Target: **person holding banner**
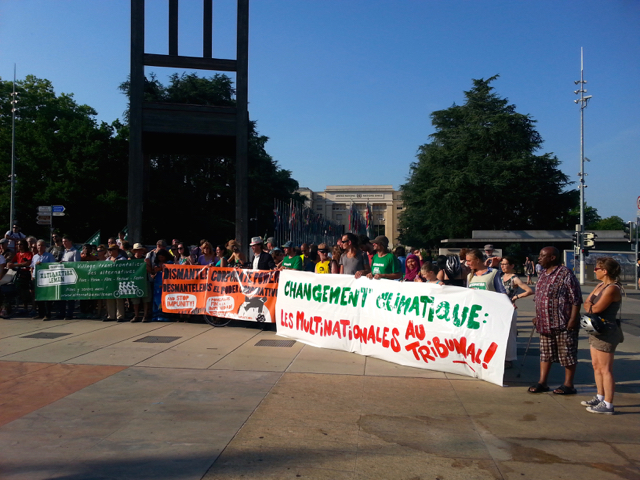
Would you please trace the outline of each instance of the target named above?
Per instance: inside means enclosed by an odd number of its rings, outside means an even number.
[[[46,251],[46,243],[42,238],[36,242],[37,253],[33,257],[31,265],[32,279],[35,288],[35,274],[36,266],[43,263],[51,263],[55,262],[55,257],[50,253]],[[37,310],[37,314],[32,318],[37,319],[42,319],[43,321],[47,321],[51,320],[51,301],[37,301],[35,303]]]
[[[261,237],[253,237],[251,240],[250,246],[254,255],[251,264],[253,270],[274,270],[276,266],[272,256],[268,253],[263,250],[263,241]]]
[[[200,248],[201,248],[202,254],[198,257],[197,264],[205,266],[213,263],[215,258],[212,244],[207,241],[202,244]]]
[[[191,265],[191,258],[189,249],[187,245],[180,241],[177,245],[176,254],[174,257],[177,264],[184,265]]]
[[[405,272],[404,281],[406,282],[421,281],[418,280],[420,272],[420,262],[418,257],[414,254],[410,254],[406,257],[405,266]]]
[[[285,255],[282,261],[280,269],[302,270],[302,261],[300,256],[296,255],[296,252],[293,246],[293,242],[287,241],[283,246],[284,251]]]
[[[233,239],[227,243],[227,249],[232,252],[230,256],[226,259],[226,266],[230,267],[239,268],[243,268],[247,263],[246,257],[241,251],[241,247],[240,243]]]
[[[16,241],[18,248],[17,252],[12,262],[7,263],[7,268],[12,269],[16,271],[15,281],[14,281],[18,295],[23,304],[26,315],[29,310],[28,306],[31,295],[30,293],[31,281],[30,267],[33,259],[33,253],[29,250],[29,245],[26,239],[21,239]]]
[[[123,322],[126,320],[125,315],[125,302],[123,298],[112,299],[107,299],[106,301],[107,317],[102,321],[112,321]],[[120,252],[120,248],[116,243],[109,245],[108,250],[109,256],[106,260],[110,262],[123,261],[128,261],[127,257]]]
[[[145,323],[149,321],[149,312],[152,299],[153,289],[153,284],[148,282],[148,277],[147,279],[147,296],[143,298],[131,298],[130,300],[133,306],[134,312],[134,316],[131,321],[131,323],[137,322],[139,318],[140,304],[143,303],[143,315],[141,322]],[[144,260],[147,252],[145,247],[140,243],[135,243],[132,250],[134,254],[133,260]]]
[[[424,262],[420,269],[420,274],[415,278],[414,282],[434,283],[442,286],[446,284],[442,281],[437,278],[438,268],[437,266],[430,262]]]
[[[349,232],[344,234],[341,238],[343,253],[340,257],[340,274],[346,274],[353,275],[356,279],[370,272],[368,255],[359,248],[359,238],[354,234]]]
[[[582,296],[580,286],[573,272],[561,263],[560,253],[556,247],[545,247],[540,252],[538,262],[542,269],[535,291],[536,315],[533,320],[536,329],[540,336],[540,377],[538,382],[529,388],[529,393],[537,393],[549,391],[547,380],[552,363],[560,363],[565,369],[565,378],[564,383],[552,392],[561,395],[577,394],[573,381],[577,365],[579,322],[580,307],[582,303]]]
[[[315,265],[315,273],[320,274],[327,274],[331,273],[331,266],[332,260],[328,257],[329,251],[328,246],[324,243],[320,243],[318,246],[318,261]]]
[[[497,269],[487,266],[485,262],[483,253],[477,249],[467,251],[466,260],[467,265],[471,270],[467,278],[467,287],[473,289],[491,291],[499,293],[507,293],[502,281],[500,273]]]
[[[373,257],[371,265],[371,271],[366,277],[370,279],[386,279],[393,280],[400,279],[402,275],[400,269],[399,262],[393,254],[388,251],[389,239],[385,236],[379,236],[374,239],[372,243],[376,253]]]
[[[164,265],[173,263],[171,255],[166,249],[162,248],[156,252],[154,264],[152,268],[153,272],[152,276],[153,280],[153,300],[152,321],[164,322],[171,320],[163,315],[162,306],[162,293],[163,271]]]

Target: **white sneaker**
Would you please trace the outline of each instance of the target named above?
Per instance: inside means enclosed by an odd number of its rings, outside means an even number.
[[[591,413],[596,413],[601,414],[612,415],[615,413],[613,405],[609,408],[607,408],[605,402],[603,401],[598,404],[598,405],[591,407],[587,407],[587,411]]]
[[[593,407],[599,404],[601,402],[600,401],[597,396],[595,396],[591,399],[586,401],[582,401],[581,404],[582,405],[588,407]]]

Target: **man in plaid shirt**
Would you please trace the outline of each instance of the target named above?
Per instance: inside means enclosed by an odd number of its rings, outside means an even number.
[[[565,369],[565,379],[564,384],[554,390],[553,394],[575,394],[576,390],[573,385],[573,381],[577,364],[577,358],[580,306],[582,302],[582,296],[579,284],[574,274],[565,266],[561,264],[559,251],[554,247],[544,247],[540,253],[538,262],[543,268],[536,286],[535,299],[536,315],[533,321],[536,329],[540,336],[540,377],[539,382],[529,388],[529,393],[538,393],[548,391],[547,378],[553,362],[560,363]]]

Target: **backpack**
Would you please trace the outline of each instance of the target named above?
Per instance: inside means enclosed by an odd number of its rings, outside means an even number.
[[[449,255],[451,256],[447,256],[446,264],[444,269],[446,274],[449,279],[454,279],[460,274],[462,269],[459,257],[454,255]]]

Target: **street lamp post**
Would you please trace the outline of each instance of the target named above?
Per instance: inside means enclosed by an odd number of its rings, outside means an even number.
[[[580,132],[580,171],[578,175],[580,178],[580,185],[579,189],[580,195],[580,219],[579,242],[580,270],[580,284],[584,286],[585,280],[585,266],[584,243],[585,224],[584,213],[585,201],[584,197],[585,181],[584,163],[585,159],[584,152],[584,111],[592,95],[584,96],[587,91],[584,86],[587,82],[584,78],[584,71],[583,50],[581,47],[581,79],[573,82],[581,87],[573,93],[577,94],[581,97],[573,102],[580,105],[580,119],[581,123]]]
[[[10,206],[10,217],[9,230],[12,227],[15,220],[14,216],[15,214],[15,114],[17,107],[17,93],[15,88],[16,80],[16,66],[14,63],[14,69],[13,90],[11,94],[12,100],[11,99],[12,122],[12,138],[11,161],[11,173]]]

